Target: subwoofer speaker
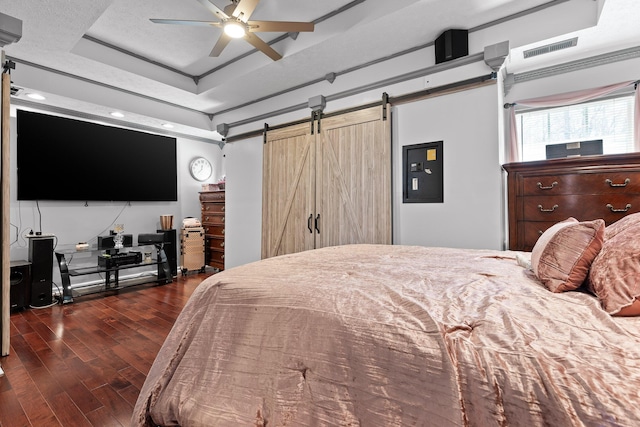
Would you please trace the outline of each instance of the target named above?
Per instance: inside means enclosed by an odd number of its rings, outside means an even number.
[[[435,60],[436,64],[448,61],[468,55],[468,30],[451,29],[443,32],[434,42],[435,52]]]
[[[53,299],[52,290],[53,260],[53,237],[35,237],[29,239],[29,260],[31,263],[31,290],[30,305],[36,307],[43,307],[51,304]]]
[[[30,269],[31,271],[31,264],[26,261],[10,261],[10,310],[21,310],[28,307],[30,302],[31,280]]]

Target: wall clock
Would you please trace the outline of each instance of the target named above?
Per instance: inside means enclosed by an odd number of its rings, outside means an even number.
[[[202,157],[197,157],[191,161],[190,166],[190,172],[193,178],[199,181],[205,181],[211,176],[212,172],[212,166],[210,162],[206,159]]]

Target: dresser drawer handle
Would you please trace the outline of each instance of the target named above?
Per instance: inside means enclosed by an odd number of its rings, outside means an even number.
[[[613,183],[612,180],[608,179],[607,178],[605,182],[611,186],[609,187],[625,187],[632,181],[628,178],[626,178],[624,182],[625,183]]]
[[[610,211],[616,213],[627,212],[632,206],[631,204],[627,204],[624,209],[615,209],[611,204],[607,204],[606,207],[610,209]]]
[[[554,188],[558,183],[559,182],[555,181],[549,186],[542,186],[544,185],[540,182],[537,183],[539,189],[544,190],[548,190]]]
[[[552,212],[559,207],[557,204],[552,207],[553,208],[548,209],[544,209],[542,205],[538,205],[540,212]]]

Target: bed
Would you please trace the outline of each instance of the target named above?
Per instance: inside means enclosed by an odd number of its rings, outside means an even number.
[[[152,366],[135,407],[131,425],[234,426],[640,426],[640,317],[615,317],[605,311],[599,298],[582,288],[569,292],[551,292],[527,263],[533,253],[388,245],[348,245],[314,250],[262,260],[213,275],[200,284],[182,312]]]

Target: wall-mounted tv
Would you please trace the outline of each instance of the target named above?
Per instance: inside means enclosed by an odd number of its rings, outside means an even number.
[[[116,201],[177,201],[177,163],[175,138],[22,110],[17,110],[17,200]]]

